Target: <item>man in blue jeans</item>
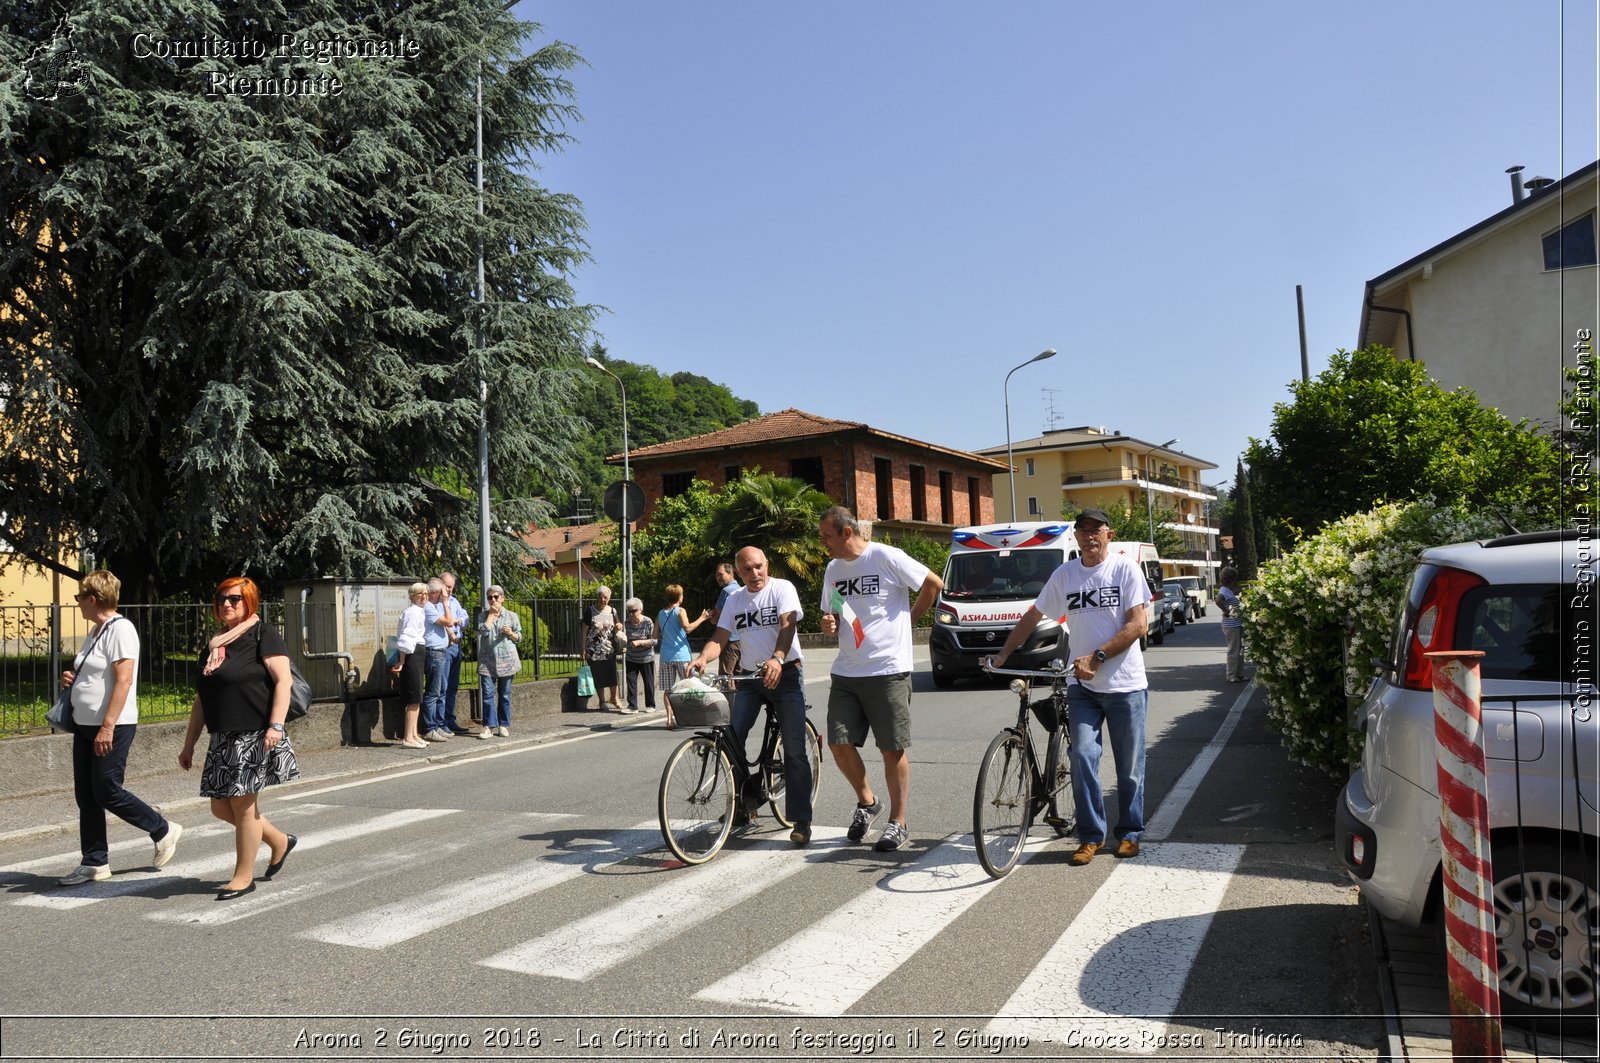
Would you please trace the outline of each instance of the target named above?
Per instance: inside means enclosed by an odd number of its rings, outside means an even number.
[[[1104,511],[1092,508],[1079,513],[1073,528],[1080,555],[1057,568],[994,659],[1000,667],[1045,616],[1064,618],[1069,634],[1074,682],[1068,689],[1072,773],[1079,845],[1069,862],[1085,866],[1107,842],[1107,817],[1099,777],[1102,726],[1108,731],[1116,768],[1118,808],[1116,857],[1137,857],[1143,830],[1147,684],[1139,639],[1146,633],[1150,595],[1148,583],[1138,564],[1125,556],[1108,552],[1114,534]]]
[[[466,735],[476,733],[458,723],[456,712],[463,653],[462,635],[467,612],[454,594],[457,578],[453,572],[446,570],[439,577],[443,585],[445,599],[454,622],[448,629],[449,644],[447,648],[446,675],[441,717],[445,729],[456,735]]]
[[[421,711],[421,738],[431,742],[445,742],[453,735],[444,718],[444,702],[449,673],[450,613],[443,583],[438,577],[428,580],[428,599],[424,606],[424,665],[425,687]]]
[[[687,665],[690,672],[702,671],[710,661],[717,660],[731,639],[742,644],[741,662],[759,674],[761,683],[740,682],[730,712],[735,747],[742,751],[763,705],[771,705],[778,718],[784,750],[785,815],[794,825],[789,840],[802,848],[811,841],[813,783],[800,648],[797,633],[803,609],[793,582],[769,576],[766,556],[756,547],[746,547],[736,555],[736,564],[745,586],[733,590],[719,616],[716,630],[708,644]],[[752,815],[740,805],[735,814],[735,823],[748,822]],[[740,764],[741,790],[748,764]]]

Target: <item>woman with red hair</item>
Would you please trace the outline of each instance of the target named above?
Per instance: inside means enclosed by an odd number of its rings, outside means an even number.
[[[216,896],[222,902],[254,891],[254,866],[263,842],[269,848],[269,864],[263,877],[269,880],[280,870],[298,839],[272,825],[260,812],[257,795],[264,786],[291,780],[299,775],[291,743],[283,726],[289,709],[291,675],[287,647],[279,632],[261,621],[259,590],[249,578],[230,578],[218,587],[212,611],[225,630],[210,640],[178,765],[187,771],[192,765],[194,748],[203,727],[212,735],[202,771],[201,794],[211,798],[211,813],[235,828],[236,864],[233,875]]]

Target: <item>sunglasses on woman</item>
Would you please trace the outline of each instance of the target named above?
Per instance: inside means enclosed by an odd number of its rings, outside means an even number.
[[[226,594],[217,596],[216,602],[219,606],[224,605],[232,605],[236,606],[242,604],[245,597],[241,594]]]

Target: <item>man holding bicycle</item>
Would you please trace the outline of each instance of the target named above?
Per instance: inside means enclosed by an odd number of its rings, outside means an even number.
[[[1102,726],[1108,729],[1116,768],[1118,804],[1116,857],[1137,857],[1143,826],[1147,684],[1139,639],[1146,633],[1150,588],[1140,568],[1125,556],[1108,553],[1114,533],[1103,509],[1082,510],[1073,527],[1080,555],[1057,568],[993,660],[999,668],[1045,616],[1064,617],[1074,658],[1070,664],[1075,682],[1068,689],[1072,779],[1080,845],[1070,860],[1079,867],[1088,863],[1106,843],[1108,826],[1099,776]]]
[[[812,774],[806,722],[806,711],[800,649],[796,632],[804,609],[792,581],[771,577],[763,551],[747,546],[734,559],[744,585],[732,591],[717,620],[717,628],[709,642],[688,664],[689,672],[703,671],[709,662],[717,660],[730,641],[738,641],[743,663],[761,662],[755,670],[762,680],[759,688],[749,683],[739,685],[731,707],[730,727],[735,748],[740,751],[741,791],[749,760],[744,754],[746,740],[763,705],[769,705],[777,717],[783,741],[786,817],[795,824],[789,839],[802,847],[810,842],[812,827]],[[736,822],[749,816],[736,814]]]

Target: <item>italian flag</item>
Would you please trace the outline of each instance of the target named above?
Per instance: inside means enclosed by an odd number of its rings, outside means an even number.
[[[837,587],[833,587],[830,591],[830,609],[841,616],[843,623],[848,626],[853,634],[856,648],[860,648],[865,637],[864,627],[855,613]]]

